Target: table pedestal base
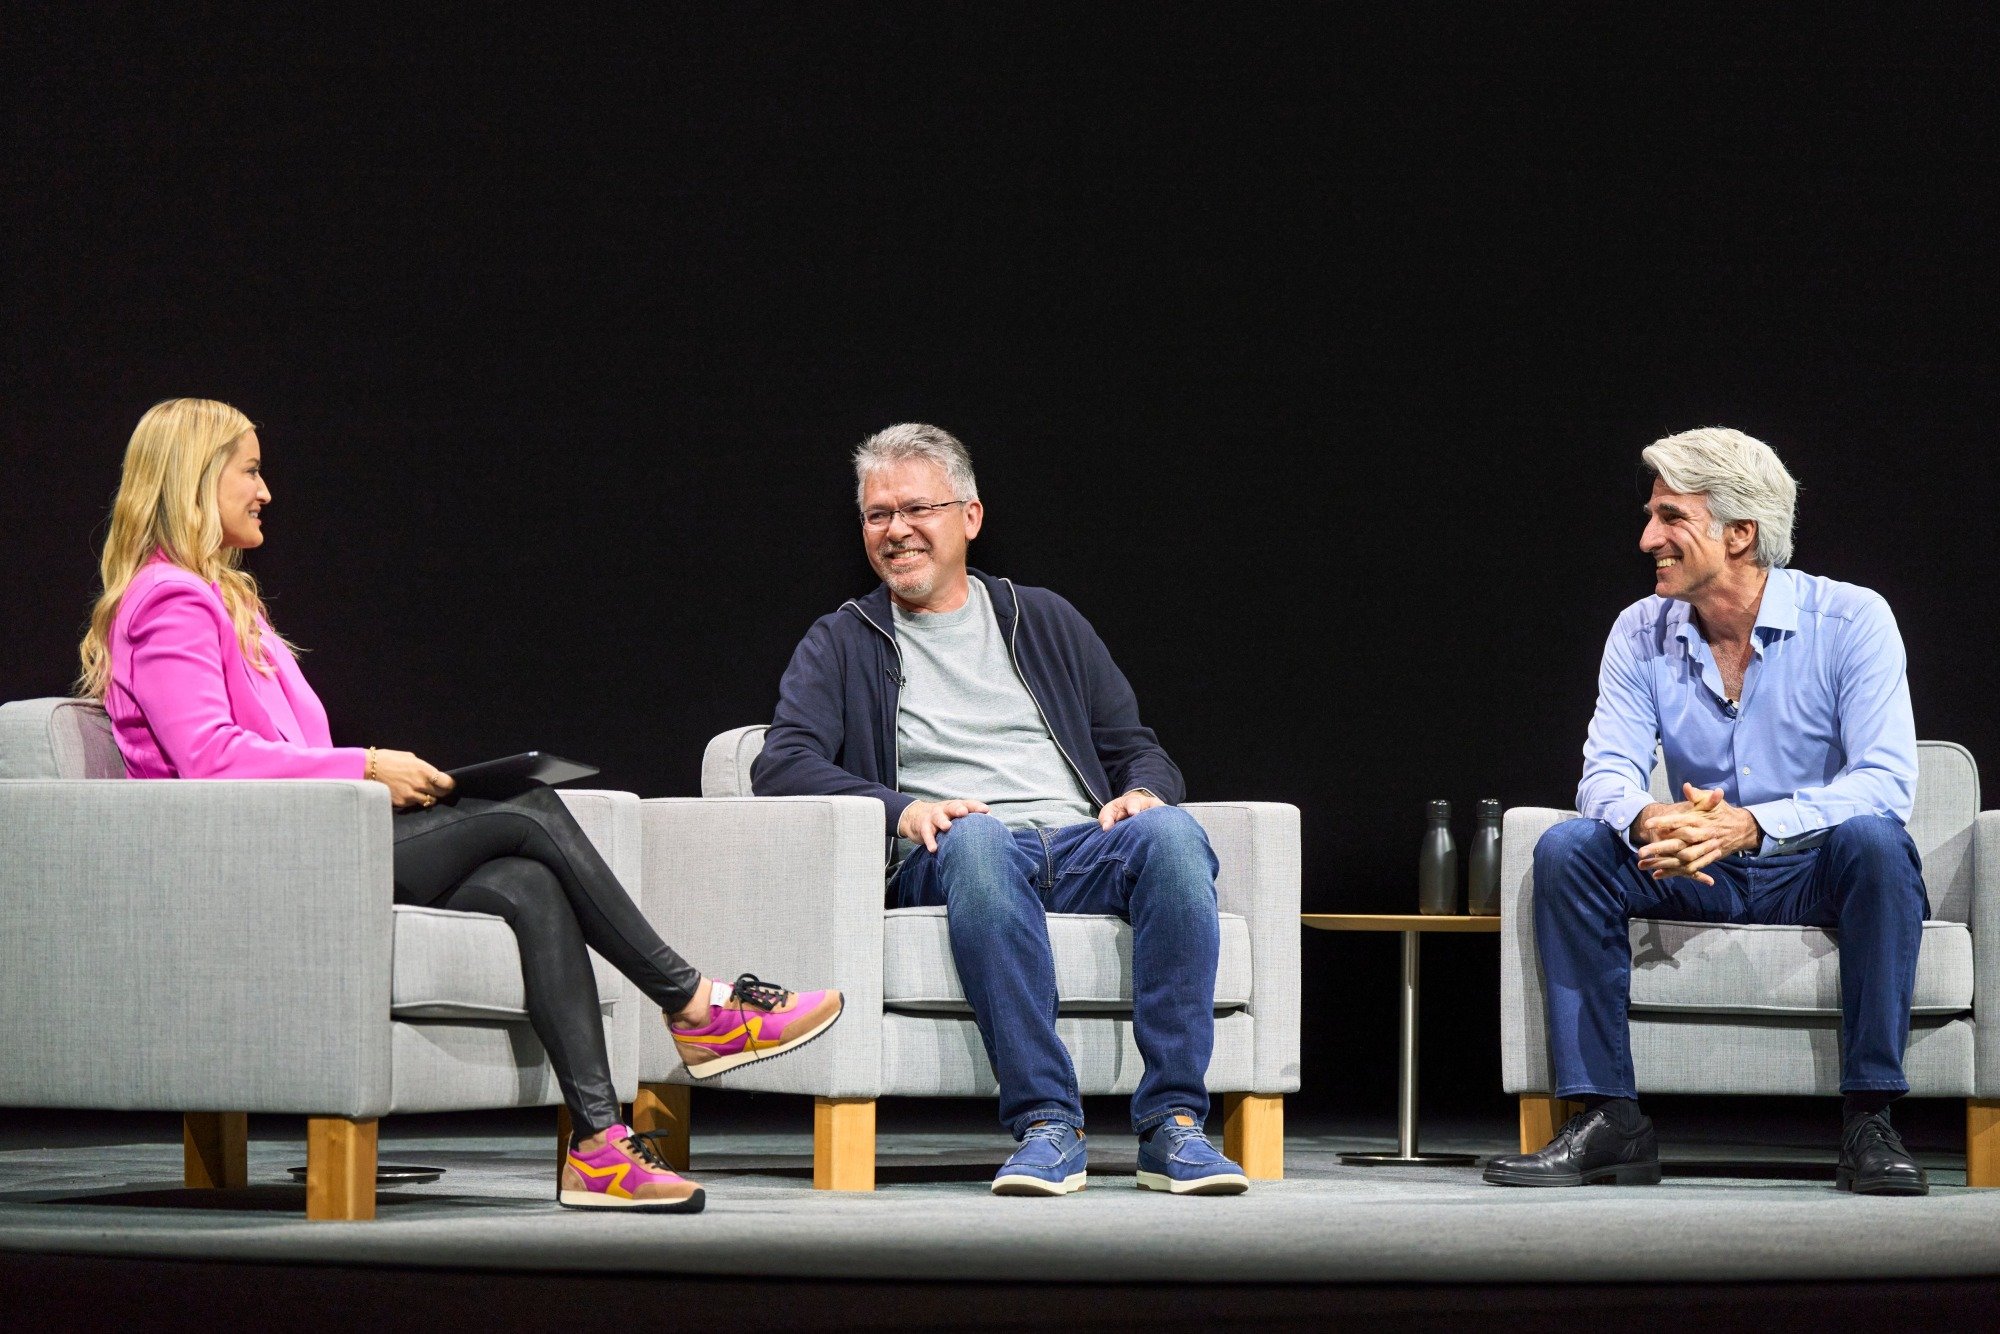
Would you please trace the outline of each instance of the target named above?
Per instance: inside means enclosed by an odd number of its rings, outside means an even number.
[[[1307,927],[1330,930],[1395,931],[1402,936],[1401,965],[1397,1143],[1395,1152],[1343,1152],[1338,1155],[1344,1165],[1361,1166],[1466,1167],[1478,1164],[1478,1155],[1458,1153],[1427,1153],[1419,1150],[1417,1114],[1418,1034],[1421,934],[1428,931],[1499,933],[1498,917],[1455,914],[1303,914],[1302,919]]]
[[[1343,1152],[1338,1155],[1342,1164],[1356,1166],[1468,1166],[1478,1163],[1477,1155],[1457,1153],[1418,1153],[1410,1155],[1385,1152]]]
[[[1402,931],[1398,1101],[1398,1145],[1395,1153],[1346,1152],[1339,1155],[1344,1164],[1360,1166],[1423,1166],[1462,1167],[1477,1163],[1476,1155],[1453,1153],[1427,1153],[1419,1151],[1417,1117],[1418,1053],[1418,1031],[1421,933],[1415,929]]]

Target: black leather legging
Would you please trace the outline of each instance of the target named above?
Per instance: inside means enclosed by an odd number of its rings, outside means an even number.
[[[538,788],[502,803],[462,797],[458,803],[399,813],[393,823],[395,902],[493,914],[506,919],[518,939],[528,1016],[558,1078],[578,1138],[593,1134],[622,1119],[609,1068],[596,983],[585,947],[593,948],[670,1014],[685,1006],[700,984],[701,974],[659,938],[552,788]]]

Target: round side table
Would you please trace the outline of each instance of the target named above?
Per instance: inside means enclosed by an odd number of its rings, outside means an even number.
[[[1332,931],[1398,932],[1402,938],[1398,1108],[1398,1147],[1395,1153],[1343,1152],[1338,1157],[1348,1165],[1463,1166],[1477,1162],[1477,1155],[1450,1153],[1424,1153],[1419,1151],[1417,1117],[1417,1073],[1421,935],[1426,932],[1499,933],[1500,919],[1496,916],[1402,914],[1306,914],[1301,914],[1304,927]]]

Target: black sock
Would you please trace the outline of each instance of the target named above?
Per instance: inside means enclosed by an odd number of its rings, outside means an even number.
[[[1843,1125],[1860,1117],[1881,1113],[1886,1119],[1890,1105],[1901,1096],[1901,1092],[1884,1090],[1862,1090],[1843,1093]]]
[[[1616,1098],[1593,1095],[1580,1095],[1570,1100],[1580,1103],[1589,1111],[1603,1111],[1611,1123],[1623,1129],[1633,1129],[1643,1117],[1638,1102],[1634,1099],[1620,1097]]]

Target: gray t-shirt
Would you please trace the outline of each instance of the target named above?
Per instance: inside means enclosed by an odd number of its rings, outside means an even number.
[[[1092,801],[1059,749],[1011,659],[986,588],[973,577],[966,605],[948,613],[912,613],[894,606],[893,615],[904,675],[898,708],[899,791],[923,800],[967,798],[983,801],[1010,828],[1070,825],[1096,818]]]

